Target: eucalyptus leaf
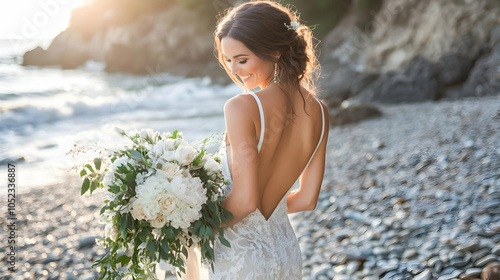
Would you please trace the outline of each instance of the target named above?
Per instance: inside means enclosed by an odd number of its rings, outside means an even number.
[[[81,195],[85,194],[89,188],[90,184],[90,180],[87,178],[85,178],[82,184],[81,191]]]
[[[80,172],[80,177],[82,177],[86,175],[87,173],[88,172],[84,169],[83,168]]]
[[[90,164],[86,164],[85,167],[87,167],[92,173],[96,173],[95,172],[91,165]]]
[[[139,152],[135,150],[134,149],[131,153],[131,158],[135,159],[136,160],[142,160],[142,154]]]
[[[95,158],[94,160],[94,164],[97,170],[100,170],[101,164],[101,158]]]

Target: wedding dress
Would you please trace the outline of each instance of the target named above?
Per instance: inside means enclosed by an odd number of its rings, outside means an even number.
[[[293,280],[302,278],[302,257],[298,241],[288,218],[287,209],[287,197],[290,192],[290,189],[281,200],[267,221],[258,209],[233,226],[224,229],[224,236],[229,242],[231,247],[224,246],[217,240],[214,248],[215,256],[214,271],[199,264],[197,268],[187,267],[188,271],[192,269],[198,270],[200,274],[193,278],[216,280],[235,280],[239,279],[260,280],[271,280],[282,279]],[[226,144],[224,140],[221,153],[223,175],[230,182],[226,187],[226,196],[231,190],[233,185],[226,152]],[[264,137],[265,125],[264,116],[261,102],[256,94],[251,93],[257,102],[260,111],[261,127],[260,139],[258,145],[258,151],[260,151]],[[322,133],[318,144],[306,166],[309,164],[320,144],[324,134],[325,125],[323,108],[320,103],[323,121]],[[185,277],[181,279],[191,279]]]

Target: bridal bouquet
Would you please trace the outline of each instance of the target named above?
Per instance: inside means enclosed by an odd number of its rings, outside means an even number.
[[[120,130],[120,134],[130,139],[131,143],[111,153],[96,158],[90,163],[86,164],[80,172],[83,182],[81,189],[82,196],[88,191],[92,194],[95,190],[101,191],[104,205],[100,212],[100,219],[105,225],[105,236],[97,242],[106,249],[105,254],[93,266],[99,265],[102,275],[100,279],[120,279],[126,276],[131,276],[135,279],[149,278],[154,279],[154,267],[158,262],[163,270],[184,271],[185,259],[188,254],[187,248],[196,243],[199,247],[205,263],[213,266],[214,251],[213,246],[216,236],[225,246],[230,246],[228,241],[224,238],[220,225],[233,218],[228,211],[222,208],[224,179],[222,174],[219,157],[206,153],[205,146],[209,138],[192,145],[183,139],[181,132],[161,133],[147,128],[126,133]]]

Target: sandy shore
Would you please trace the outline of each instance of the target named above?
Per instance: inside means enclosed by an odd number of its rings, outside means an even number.
[[[429,271],[429,275],[436,277],[446,274],[463,273],[469,268],[477,268],[476,264],[449,269],[452,258],[448,258],[448,263],[442,260],[440,269],[428,261],[435,255],[425,257],[417,245],[437,239],[436,250],[446,250],[438,244],[453,244],[455,249],[467,242],[489,240],[492,250],[500,243],[500,214],[495,208],[500,209],[500,122],[498,116],[500,97],[388,106],[382,107],[383,117],[348,126],[331,129],[328,149],[327,164],[323,189],[317,209],[313,212],[296,214],[291,217],[304,254],[304,279],[378,279],[400,270],[402,264],[412,261],[416,264],[413,276]],[[95,238],[103,235],[103,225],[98,223],[99,204],[87,195],[81,198],[79,176],[67,176],[60,183],[18,194],[16,206],[16,272],[7,271],[6,231],[2,230],[2,264],[0,271],[0,279],[95,279],[97,275],[91,265],[103,251],[95,243]],[[434,232],[415,234],[406,227],[408,223],[418,224],[424,221],[435,225]],[[410,235],[391,244],[386,234]],[[345,267],[341,274],[335,269],[340,265],[347,265],[355,259],[357,266]],[[388,263],[386,271],[379,271],[383,260]],[[3,229],[7,228],[8,220],[2,219],[0,223]],[[399,247],[400,257],[389,249]],[[353,256],[364,249],[366,254]],[[373,249],[381,247],[380,255]],[[415,247],[416,252],[407,251]],[[5,199],[6,191],[0,198]],[[489,203],[491,208],[483,208]],[[450,235],[455,229],[458,233]]]

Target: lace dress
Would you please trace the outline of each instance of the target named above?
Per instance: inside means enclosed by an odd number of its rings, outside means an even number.
[[[225,229],[224,236],[230,243],[230,248],[223,245],[217,240],[214,248],[215,256],[214,270],[197,267],[200,272],[199,279],[207,279],[233,280],[237,279],[260,280],[271,280],[282,279],[293,280],[302,278],[302,257],[298,241],[288,218],[287,209],[287,197],[290,192],[290,189],[281,200],[267,221],[258,208],[238,223]],[[233,185],[226,152],[226,145],[224,140],[221,148],[222,170],[225,178],[230,182],[226,190],[226,196],[231,190]],[[258,148],[259,153],[262,145],[265,128],[263,109],[259,99],[255,94],[251,93],[257,101],[261,117],[261,133]],[[319,143],[311,158],[313,157],[324,135],[324,115],[323,118],[323,129]],[[322,114],[323,110],[321,105]]]

